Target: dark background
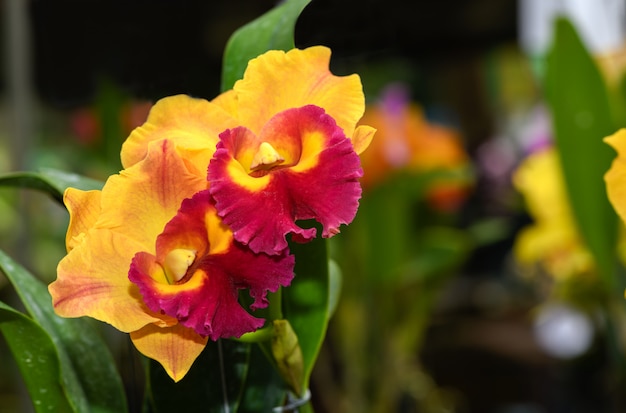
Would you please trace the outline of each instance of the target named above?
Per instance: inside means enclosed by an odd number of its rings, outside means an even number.
[[[30,7],[33,35],[34,80],[37,94],[45,103],[58,107],[69,108],[90,103],[101,78],[111,79],[134,97],[152,100],[168,95],[185,93],[210,99],[218,93],[222,51],[229,36],[237,28],[273,7],[276,2],[265,0],[231,0],[222,2],[199,0],[113,0],[107,1],[51,0],[31,0]],[[422,74],[422,80],[415,85],[414,97],[423,102],[440,101],[457,115],[471,146],[479,143],[489,132],[489,116],[481,106],[480,87],[475,66],[485,53],[500,45],[516,41],[516,2],[512,0],[454,0],[432,1],[382,0],[314,0],[306,7],[297,24],[295,40],[298,47],[321,44],[333,48],[333,66],[351,73],[363,66],[390,58],[401,59]]]

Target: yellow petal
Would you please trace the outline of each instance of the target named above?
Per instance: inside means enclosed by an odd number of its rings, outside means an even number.
[[[138,289],[127,277],[132,257],[145,247],[125,235],[108,230],[92,229],[86,233],[84,242],[74,248],[60,262],[57,268],[57,279],[48,286],[56,313],[64,317],[72,317],[89,316],[112,325],[119,330],[126,332],[134,331],[148,324],[157,322],[163,325],[173,323],[173,319],[153,313],[144,305]]]
[[[574,225],[571,211],[566,192],[557,151],[553,147],[531,155],[523,161],[515,172],[513,178],[514,186],[524,197],[528,210],[535,220],[548,223],[563,223],[563,225]],[[546,209],[546,205],[551,206]]]
[[[195,360],[200,354],[206,345],[208,339],[202,337],[192,329],[177,324],[173,326],[164,328],[153,325],[148,325],[141,329],[130,334],[131,339],[136,347],[142,354],[159,362],[171,378],[176,382],[180,381],[187,373]]]
[[[533,225],[522,230],[516,239],[514,249],[515,256],[520,263],[527,264],[541,263],[549,274],[557,278],[566,278],[587,273],[592,269],[593,263],[592,256],[579,240],[573,228],[569,228],[546,225]]]
[[[358,75],[340,77],[332,74],[329,69],[331,51],[325,47],[317,46],[302,50],[294,49],[288,52],[278,51],[270,51],[250,61],[243,78],[234,85],[238,103],[238,116],[242,124],[258,134],[265,123],[276,114],[285,110],[312,104],[323,108],[337,123],[343,129],[346,136],[352,136],[357,122],[362,117],[365,107],[364,96],[360,79]]]
[[[222,220],[218,215],[216,211],[212,210],[205,215],[205,219],[208,239],[209,249],[208,254],[214,255],[226,252],[232,246],[233,235],[230,229]]]
[[[82,238],[87,231],[93,227],[100,213],[100,191],[83,191],[73,188],[68,188],[64,194],[64,203],[67,208],[70,215],[70,219],[68,229],[66,236],[66,247],[68,252],[81,242]]]
[[[367,149],[371,142],[376,132],[376,129],[370,126],[364,125],[359,125],[354,132],[351,139],[354,149],[357,154],[360,154]]]
[[[207,184],[205,176],[199,176],[188,170],[187,165],[174,148],[174,143],[167,141],[152,142],[149,146],[148,154],[144,160],[110,178],[103,189],[101,202],[102,212],[95,225],[99,228],[107,228],[123,233],[144,245],[143,251],[154,253],[156,238],[163,230],[167,222],[175,216],[183,200],[206,188]]]
[[[220,107],[234,118],[238,118],[238,103],[237,96],[234,90],[232,89],[222,93],[212,100],[211,102],[216,105]]]
[[[121,154],[122,165],[127,168],[144,159],[147,154],[150,142],[166,139],[172,140],[183,157],[195,166],[196,172],[205,176],[208,163],[215,149],[219,134],[226,129],[237,126],[235,119],[226,111],[219,106],[203,99],[198,99],[183,95],[177,95],[160,99],[152,108],[146,122],[142,126],[135,129],[123,144]]]
[[[606,184],[608,197],[615,210],[624,222],[626,222],[626,129],[622,129],[604,140],[617,151],[617,156],[612,163],[611,167],[604,177]]]

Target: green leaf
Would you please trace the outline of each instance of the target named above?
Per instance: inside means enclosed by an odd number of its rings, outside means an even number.
[[[37,413],[44,412],[70,412],[71,410],[60,384],[60,370],[59,359],[53,342],[46,332],[30,318],[0,301],[0,331],[4,336],[9,348],[12,353],[26,385],[34,408]]]
[[[39,190],[47,193],[58,201],[62,203],[63,195],[64,191],[69,187],[85,190],[101,189],[104,184],[102,182],[75,174],[65,172],[53,169],[42,169],[38,172],[13,172],[0,175],[0,186],[6,186],[19,187]]]
[[[222,80],[221,87],[223,91],[231,89],[236,81],[242,78],[249,60],[256,57],[269,50],[282,50],[286,51],[294,48],[294,32],[295,24],[300,14],[310,0],[288,0],[237,30],[231,37],[227,43],[223,59]]]
[[[0,268],[11,282],[28,312],[33,318],[50,336],[57,350],[60,362],[62,384],[69,402],[76,412],[114,413],[127,411],[126,401],[121,380],[115,368],[115,363],[106,345],[95,328],[88,319],[68,319],[57,316],[54,312],[49,294],[46,286],[0,250]]]
[[[329,285],[329,261],[327,249],[327,240],[319,237],[306,244],[290,243],[290,250],[296,256],[295,275],[291,285],[283,290],[283,317],[289,321],[298,338],[302,353],[303,361],[304,382],[301,387],[305,392],[308,388],[311,373],[326,333],[329,319],[329,304],[331,295]],[[317,228],[319,234],[322,228]]]
[[[271,363],[267,355],[263,352],[261,344],[251,346],[249,369],[245,385],[244,395],[237,413],[248,413],[271,412],[274,407],[280,406],[286,396],[287,391],[284,382],[278,373],[276,368]]]
[[[607,82],[607,86],[611,105],[614,124],[622,128],[626,123],[626,71],[623,71],[619,77],[616,83]]]
[[[250,344],[227,340],[222,340],[218,342],[209,341],[206,347],[193,365],[191,369],[181,381],[176,383],[170,378],[160,364],[151,359],[149,365],[149,402],[154,413],[179,411],[183,410],[187,413],[222,413],[226,411],[236,412],[243,394],[243,389],[248,370],[248,363],[250,351]]]
[[[570,21],[561,18],[556,21],[554,44],[547,61],[546,84],[547,99],[551,109],[555,139],[559,152],[570,203],[580,232],[587,246],[593,255],[606,286],[609,290],[616,291],[617,284],[616,273],[616,257],[617,217],[608,200],[603,177],[610,165],[615,153],[601,140],[617,129],[612,118],[609,94],[599,69],[583,45]]]

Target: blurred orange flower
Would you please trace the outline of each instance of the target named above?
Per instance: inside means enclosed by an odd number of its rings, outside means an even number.
[[[383,93],[382,99],[376,104],[367,106],[361,123],[377,128],[377,138],[373,140],[368,151],[361,153],[361,161],[364,172],[362,184],[365,190],[372,188],[384,182],[399,171],[406,171],[421,173],[464,168],[469,165],[469,158],[463,147],[460,135],[453,129],[428,122],[419,106],[410,102],[403,86],[391,85]],[[466,180],[442,178],[434,180],[428,190],[427,198],[438,207],[447,209],[456,207],[467,195],[468,185]]]

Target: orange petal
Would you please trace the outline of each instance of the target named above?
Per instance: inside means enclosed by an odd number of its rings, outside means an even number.
[[[101,191],[94,190],[92,191],[83,191],[73,188],[68,188],[64,194],[64,203],[67,208],[70,215],[70,219],[68,229],[66,236],[66,247],[68,252],[76,246],[81,243],[85,233],[93,227],[100,213],[100,201]]]
[[[311,104],[321,107],[332,117],[343,130],[346,136],[352,136],[356,124],[363,114],[365,107],[364,96],[360,79],[358,75],[340,77],[332,74],[329,69],[331,50],[325,47],[317,46],[302,50],[294,49],[288,52],[278,51],[270,51],[250,61],[243,78],[234,85],[238,101],[238,115],[242,125],[258,134],[265,123],[276,114],[285,110]]]
[[[170,219],[175,216],[183,200],[206,188],[207,182],[205,176],[199,176],[191,172],[184,161],[174,148],[174,144],[168,140],[150,143],[146,159],[116,175],[109,178],[102,192],[102,212],[96,224],[97,228],[106,228],[123,233],[145,246],[141,250],[154,253],[155,240]]]
[[[195,166],[196,172],[205,176],[207,167],[217,142],[219,133],[228,128],[234,127],[238,124],[231,115],[219,106],[203,99],[198,99],[183,95],[178,95],[160,99],[151,110],[146,123],[134,130],[122,146],[121,156],[122,164],[125,169],[144,159],[147,154],[150,142],[165,139],[172,140],[183,157]]]
[[[176,320],[153,313],[144,305],[138,289],[127,277],[132,257],[144,247],[132,239],[123,235],[109,230],[91,229],[86,233],[84,241],[69,252],[60,262],[57,269],[57,279],[48,286],[56,313],[64,317],[72,317],[89,316],[108,323],[121,331],[130,332],[152,323],[171,324]]]
[[[608,197],[614,208],[624,222],[626,222],[626,129],[621,129],[604,140],[617,151],[617,156],[612,163],[611,167],[604,177],[606,184]]]
[[[131,339],[138,350],[144,355],[157,361],[162,365],[169,376],[176,382],[180,381],[187,373],[195,360],[200,354],[206,345],[208,338],[203,338],[192,329],[177,324],[173,326],[164,328],[153,325],[148,325],[137,331],[135,331],[130,334]]]

